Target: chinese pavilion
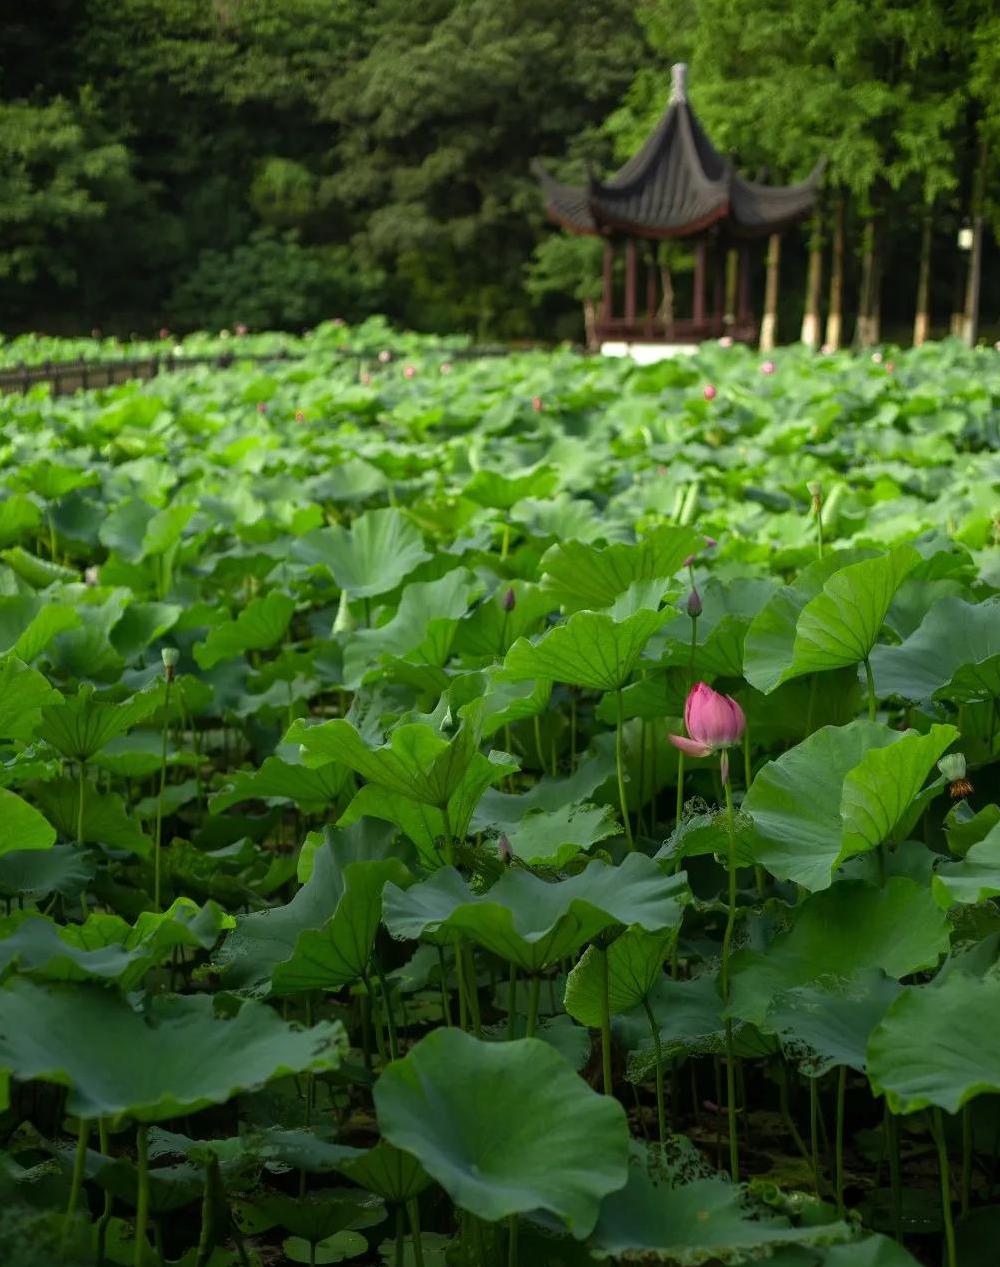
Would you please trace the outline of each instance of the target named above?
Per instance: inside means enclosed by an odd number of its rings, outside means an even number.
[[[715,149],[687,101],[685,65],[673,66],[671,99],[661,121],[639,152],[606,182],[591,178],[584,189],[560,184],[536,163],[550,218],[570,231],[604,238],[603,295],[595,333],[600,340],[687,343],[727,334],[737,341],[754,341],[758,334],[750,300],[750,243],[757,238],[772,237],[811,213],[816,200],[823,162],[800,184],[779,187],[745,179]],[[660,265],[660,242],[669,239],[692,239],[695,244],[692,311],[690,318],[675,319],[669,271]],[[615,293],[616,255],[624,251],[624,292],[619,306]],[[645,264],[644,312],[639,309],[639,249]],[[711,283],[713,309],[707,310],[707,292]]]

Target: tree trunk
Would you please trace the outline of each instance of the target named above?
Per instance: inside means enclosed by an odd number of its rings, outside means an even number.
[[[845,217],[844,196],[840,194],[835,205],[833,222],[831,267],[827,323],[824,343],[829,350],[836,350],[840,348],[843,334],[842,324],[845,241],[844,225]]]
[[[815,352],[820,344],[821,320],[822,253],[823,246],[821,217],[818,210],[812,220],[810,233],[809,256],[806,289],[806,300],[801,331],[801,342]]]
[[[781,238],[779,234],[771,234],[769,238],[767,258],[764,308],[760,330],[759,349],[765,352],[771,352],[776,345]]]
[[[583,302],[583,313],[585,333],[585,343],[588,350],[593,352],[598,346],[598,341],[596,333],[597,316],[595,300],[586,298]]]
[[[985,141],[980,140],[979,157],[972,195],[972,218],[973,240],[969,262],[964,308],[962,330],[963,341],[970,347],[974,346],[978,335],[984,223],[983,218],[983,202],[987,156],[987,147]]]
[[[857,348],[867,348],[873,346],[877,340],[877,268],[875,223],[873,217],[869,216],[865,222],[862,241],[862,265],[859,301],[854,338],[854,343]]]
[[[913,332],[913,343],[915,347],[922,346],[929,337],[931,325],[930,300],[930,285],[933,218],[931,208],[927,208],[924,217],[922,230],[915,314]]]

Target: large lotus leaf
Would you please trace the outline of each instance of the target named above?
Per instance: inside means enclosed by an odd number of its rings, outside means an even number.
[[[335,989],[366,975],[373,942],[381,918],[383,886],[389,881],[406,886],[410,873],[398,858],[364,856],[373,843],[366,833],[329,832],[326,842],[314,852],[310,877],[289,903],[236,918],[236,927],[221,947],[215,963],[228,987],[260,993],[284,994],[316,988]]]
[[[612,807],[604,805],[573,804],[551,811],[539,811],[527,815],[509,831],[508,840],[514,854],[529,865],[563,866],[579,853],[608,838],[621,833],[622,828]]]
[[[60,675],[65,677],[113,682],[118,680],[124,668],[124,661],[110,641],[111,630],[121,621],[130,601],[129,591],[122,586],[111,590],[91,589],[82,585],[65,588],[64,596],[73,600],[81,622],[75,627],[60,633],[49,650],[47,657]]]
[[[702,607],[695,632],[697,637],[694,662],[698,676],[706,678],[725,676],[737,678],[742,676],[746,633],[752,620],[775,591],[775,582],[765,577],[737,578],[726,584],[711,576],[700,588]],[[687,669],[691,661],[692,621],[684,611],[666,625],[662,632],[667,645],[661,662]]]
[[[183,609],[177,605],[158,602],[130,603],[112,630],[110,636],[110,643],[125,662],[133,662],[148,647],[172,628],[180,617]]]
[[[53,1082],[68,1088],[67,1112],[90,1119],[127,1116],[145,1123],[170,1119],[231,1099],[237,1093],[259,1087],[277,1077],[306,1072],[324,1072],[338,1068],[346,1037],[339,1023],[321,1023],[308,1030],[293,1029],[266,1005],[247,1001],[231,1019],[216,1017],[210,996],[156,996],[138,1012],[109,992],[86,985],[44,986],[15,978],[0,993],[0,1067],[19,1079]]]
[[[990,803],[975,811],[969,805],[967,801],[963,799],[950,808],[944,819],[944,831],[950,854],[961,859],[967,855],[972,846],[986,839],[1000,823],[1000,806]]]
[[[4,660],[0,666],[0,737],[28,742],[34,739],[41,714],[41,707],[59,699],[59,694],[44,676],[15,657],[11,656]]]
[[[6,655],[11,653],[27,663],[34,660],[60,632],[76,627],[80,622],[80,617],[75,607],[67,603],[53,601],[46,596],[0,595],[0,654]]]
[[[308,813],[320,812],[343,795],[348,790],[349,772],[336,764],[313,769],[296,761],[292,762],[280,756],[266,757],[259,768],[247,771],[239,770],[231,773],[222,788],[210,798],[209,807],[212,813],[218,814],[246,800],[283,801],[293,802]]]
[[[58,583],[75,582],[78,578],[78,573],[75,569],[63,567],[49,560],[41,558],[19,546],[1,551],[0,556],[13,572],[34,589],[39,590]]]
[[[969,847],[963,859],[955,862],[940,862],[932,878],[932,893],[944,910],[955,904],[975,904],[1000,895],[1000,825],[993,828],[981,841]]]
[[[38,505],[28,497],[21,494],[13,494],[0,501],[0,544],[6,545],[21,538],[25,535],[35,531],[41,523],[41,511]]]
[[[614,774],[615,767],[613,750],[602,747],[591,750],[582,757],[573,773],[565,778],[542,777],[524,793],[506,793],[492,788],[484,794],[471,824],[476,831],[494,828],[508,833],[527,817],[539,811],[550,813],[567,809],[589,800],[598,787]]]
[[[385,1218],[384,1205],[380,1199],[369,1193],[347,1190],[309,1193],[305,1197],[268,1191],[255,1207],[268,1219],[314,1244],[350,1227],[362,1227],[376,1224]]]
[[[386,743],[373,747],[347,719],[335,719],[315,726],[298,721],[289,730],[285,741],[301,743],[303,763],[314,768],[336,761],[358,773],[368,782],[424,804],[444,807],[458,787],[478,751],[478,734],[474,726],[465,721],[449,740],[427,723],[413,722],[396,726]]]
[[[56,841],[56,831],[43,815],[35,808],[9,789],[0,787],[0,820],[4,824],[0,833],[0,855],[18,851],[48,850]]]
[[[950,947],[949,922],[926,889],[904,876],[891,876],[881,888],[858,881],[840,881],[831,888],[811,896],[791,911],[792,928],[779,934],[765,950],[747,949],[738,951],[732,959],[732,1014],[759,1025],[764,1023],[769,1006],[781,992],[816,982],[825,977],[853,977],[864,970],[879,969],[897,980],[912,972],[934,967]]]
[[[798,675],[793,663],[798,618],[807,605],[822,593],[824,584],[838,572],[872,553],[861,551],[842,551],[828,554],[802,570],[792,583],[779,589],[763,606],[751,623],[745,638],[744,674],[749,684],[767,695],[784,681]]]
[[[869,1077],[875,1094],[883,1094],[892,1112],[910,1113],[933,1105],[953,1114],[977,1095],[1000,1092],[1000,979],[993,976],[980,978],[964,973],[951,973],[940,983],[906,988],[871,1035],[867,1053]]]
[[[606,950],[590,945],[567,977],[564,1004],[567,1013],[581,1024],[600,1029],[603,1014],[605,975],[606,975],[610,1015],[615,1016],[645,1003],[662,974],[663,965],[677,934],[676,929],[647,932],[637,927],[625,930]]]
[[[1000,596],[994,595],[979,603],[970,603],[957,596],[947,596],[932,607],[916,630],[901,645],[875,648],[871,661],[879,695],[918,701],[939,697],[962,702],[997,698],[1000,694]]]
[[[480,718],[483,738],[487,738],[502,728],[545,712],[552,694],[552,683],[547,680],[535,681],[511,678],[500,666],[494,666],[480,673],[464,675],[447,693],[460,716],[466,716],[466,710],[475,710]]]
[[[63,778],[32,786],[32,794],[46,816],[67,840],[76,840],[82,827],[82,837],[79,843],[98,844],[108,848],[127,850],[143,857],[151,851],[152,843],[136,820],[127,812],[123,798],[117,794],[99,792],[87,781],[84,785],[84,808],[82,823],[79,817],[80,786],[76,779]]]
[[[559,482],[559,473],[552,466],[540,466],[509,477],[502,472],[478,469],[462,490],[462,495],[484,507],[508,510],[517,502],[527,497],[543,498],[554,492]]]
[[[532,974],[572,954],[607,927],[636,925],[650,932],[679,927],[688,893],[685,875],[668,876],[644,854],[629,854],[618,868],[594,859],[577,875],[552,883],[523,870],[508,871],[487,892],[475,895],[455,868],[442,868],[429,879],[404,891],[389,883],[384,891],[384,917],[387,928],[395,937],[415,939],[426,936],[440,943],[464,936]]]
[[[387,1201],[398,1203],[415,1198],[431,1184],[432,1180],[416,1157],[395,1147],[386,1140],[381,1140],[371,1148],[364,1150],[351,1150],[353,1155],[338,1161],[337,1169],[360,1186],[381,1196]]]
[[[51,893],[58,893],[67,897],[74,896],[89,885],[95,873],[96,861],[91,853],[70,845],[56,846],[43,851],[29,851],[21,850],[0,854],[0,896],[10,897],[39,898]]]
[[[267,649],[279,642],[285,634],[295,609],[294,599],[276,590],[264,596],[253,600],[234,619],[213,627],[204,642],[195,643],[194,657],[200,668],[208,670],[221,661],[242,655],[248,651]]]
[[[353,689],[378,676],[377,667],[381,657],[405,658],[417,664],[442,667],[448,659],[459,621],[466,613],[480,586],[468,569],[458,568],[435,580],[408,584],[403,590],[397,610],[389,621],[374,628],[357,630],[349,636],[344,652],[344,686]]]
[[[563,1221],[578,1240],[589,1234],[597,1220],[601,1199],[622,1186],[627,1178],[628,1129],[624,1111],[615,1098],[594,1093],[549,1045],[533,1038],[501,1043],[484,1043],[454,1028],[441,1028],[422,1040],[405,1058],[389,1065],[375,1086],[374,1097],[381,1133],[393,1145],[416,1156],[458,1206],[489,1222],[540,1209]]]
[[[340,588],[352,598],[373,597],[393,589],[419,565],[430,557],[424,548],[422,535],[412,520],[396,507],[368,510],[353,522],[349,529],[337,526],[317,530],[298,542],[292,554],[299,562],[327,567]]]
[[[651,591],[639,601],[651,605],[621,604],[607,612],[578,611],[564,624],[555,626],[533,644],[523,637],[511,647],[504,662],[505,670],[512,679],[543,679],[607,691],[616,690],[624,686],[639,660],[648,641],[670,616],[669,609],[657,610]],[[629,613],[628,606],[636,608]]]
[[[755,1260],[781,1246],[848,1239],[850,1231],[845,1223],[796,1226],[764,1207],[750,1207],[741,1187],[721,1178],[703,1178],[676,1187],[660,1180],[642,1164],[632,1163],[626,1185],[604,1200],[593,1238],[594,1252],[599,1259],[632,1259],[645,1262],[667,1262],[679,1267],[694,1267],[701,1263]]]
[[[897,982],[879,972],[862,972],[852,979],[830,979],[784,992],[773,1001],[761,1028],[779,1038],[786,1057],[796,1061],[809,1077],[819,1077],[836,1067],[845,1066],[864,1074],[868,1038],[902,988]]]
[[[600,547],[585,543],[581,540],[565,540],[552,547],[542,559],[543,583],[556,601],[569,613],[587,609],[594,611],[608,607],[635,582],[672,577],[682,566],[687,557],[697,552],[704,544],[702,536],[691,529],[665,524],[635,544],[616,544]]]
[[[107,743],[147,718],[157,707],[158,693],[154,690],[146,690],[133,695],[123,703],[112,703],[96,698],[93,685],[83,683],[75,696],[62,699],[59,703],[42,705],[41,722],[36,728],[36,737],[51,743],[62,755],[85,763]]]
[[[907,826],[911,807],[938,758],[958,735],[954,727],[935,724],[925,736],[915,731],[898,732],[880,723],[859,719],[843,727],[824,727],[759,771],[742,805],[753,821],[752,846],[756,859],[778,878],[792,880],[813,891],[828,887],[836,870],[847,858],[868,851],[891,838],[898,826]]]

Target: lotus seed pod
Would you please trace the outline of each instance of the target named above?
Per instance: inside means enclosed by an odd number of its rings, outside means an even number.
[[[176,667],[179,661],[180,654],[177,648],[171,647],[165,647],[161,649],[161,659],[163,664],[166,681],[169,683],[173,681]]]
[[[964,754],[960,753],[948,753],[937,762],[937,766],[942,776],[950,782],[966,778],[967,764]]]

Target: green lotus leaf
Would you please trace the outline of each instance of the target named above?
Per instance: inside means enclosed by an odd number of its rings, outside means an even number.
[[[607,927],[636,925],[650,932],[679,927],[688,893],[686,875],[667,876],[645,854],[629,854],[618,868],[594,859],[575,876],[551,883],[523,870],[508,871],[487,892],[475,895],[455,868],[447,867],[405,891],[390,883],[386,886],[383,900],[385,925],[395,937],[445,942],[464,936],[532,974],[572,954]]]
[[[385,1140],[380,1140],[376,1145],[364,1150],[342,1150],[353,1155],[341,1158],[336,1167],[340,1172],[363,1188],[376,1193],[388,1202],[396,1204],[415,1198],[434,1182],[413,1153],[401,1151]]]
[[[287,905],[236,917],[236,926],[216,956],[216,966],[228,988],[281,995],[316,989],[334,990],[368,975],[372,945],[381,920],[383,887],[390,881],[404,887],[410,880],[409,872],[397,857],[364,857],[372,842],[367,834],[329,831],[324,844],[314,852],[309,879]]]
[[[756,859],[778,878],[792,880],[813,891],[829,887],[836,869],[848,858],[872,850],[908,826],[912,805],[940,756],[958,736],[954,726],[934,725],[925,736],[915,731],[899,732],[879,723],[859,719],[843,727],[825,727],[760,770],[744,800],[743,809],[753,820],[752,848]]]
[[[53,892],[68,897],[74,896],[89,885],[95,873],[96,861],[91,853],[70,845],[55,845],[43,851],[16,850],[0,854],[0,895],[37,899]]]
[[[1000,895],[1000,825],[995,825],[981,841],[970,846],[962,859],[955,862],[941,861],[932,877],[932,893],[941,907],[947,909],[955,904],[975,904]]]
[[[56,830],[41,812],[9,789],[0,787],[0,819],[3,823],[3,829],[0,835],[0,856],[13,852],[41,850],[48,850],[56,841]]]
[[[833,1068],[848,1067],[864,1074],[868,1037],[902,989],[892,978],[877,972],[864,972],[853,978],[828,980],[786,991],[774,1000],[760,1028],[777,1036],[787,1059],[794,1060],[809,1077],[820,1077]]]
[[[742,949],[732,957],[732,1015],[762,1025],[772,1002],[781,992],[814,983],[826,977],[850,978],[866,970],[879,969],[897,980],[912,972],[934,967],[950,947],[949,925],[946,917],[926,889],[906,877],[892,875],[880,889],[859,881],[840,881],[829,889],[810,896],[791,912],[791,928],[778,934],[766,949]]]
[[[626,1186],[604,1200],[593,1238],[594,1253],[600,1260],[630,1258],[674,1263],[682,1267],[721,1261],[748,1261],[781,1246],[828,1242],[849,1237],[851,1232],[845,1223],[796,1226],[763,1207],[749,1208],[741,1187],[721,1178],[707,1178],[676,1186],[660,1181],[641,1164],[631,1165]]]
[[[134,661],[154,642],[163,637],[176,623],[183,609],[175,604],[156,602],[130,603],[111,632],[110,639],[112,646],[125,662]]]
[[[64,698],[58,703],[42,705],[40,723],[36,728],[36,737],[51,743],[63,756],[85,763],[112,739],[126,732],[149,716],[156,708],[158,696],[155,691],[147,690],[133,695],[123,703],[107,702],[96,697],[94,687],[86,683],[80,686],[75,696]]]
[[[711,576],[699,589],[702,606],[696,628],[695,666],[699,676],[708,679],[721,676],[739,678],[743,675],[744,645],[749,624],[776,590],[775,583],[767,578],[737,578],[727,584]],[[680,612],[662,629],[662,636],[667,643],[662,663],[687,669],[691,661],[692,622],[686,612]],[[670,710],[663,708],[658,715]]]
[[[312,1192],[304,1196],[293,1196],[281,1193],[268,1193],[259,1202],[257,1208],[270,1220],[307,1241],[315,1244],[346,1229],[373,1225],[385,1219],[385,1208],[381,1199],[371,1194],[357,1191]]]
[[[600,547],[577,540],[565,540],[552,547],[542,559],[543,585],[567,613],[607,608],[635,582],[673,577],[681,568],[686,558],[704,547],[704,537],[689,528],[665,524],[634,544],[616,544]]]
[[[374,597],[393,589],[418,566],[430,557],[424,547],[422,535],[412,520],[398,508],[390,507],[367,511],[356,519],[348,530],[337,525],[312,532],[295,545],[293,557],[312,566],[321,565],[331,573],[338,586],[352,598]]]
[[[79,574],[75,569],[64,567],[30,553],[19,546],[0,551],[0,556],[11,570],[34,589],[44,589],[51,585],[79,580]]]
[[[282,1075],[337,1069],[346,1040],[340,1023],[321,1023],[308,1030],[295,1030],[266,1005],[247,1001],[230,1020],[215,1016],[210,996],[156,996],[139,1012],[106,991],[86,985],[43,986],[16,978],[0,991],[0,1067],[20,1080],[37,1079],[67,1087],[67,1112],[90,1119],[129,1117],[146,1123],[165,1120],[230,1100],[235,1094],[261,1086]]]
[[[538,811],[553,813],[566,810],[589,800],[597,789],[615,774],[614,752],[603,747],[589,750],[579,761],[573,773],[567,778],[542,777],[524,793],[509,793],[491,789],[484,794],[471,824],[474,830],[498,829],[509,833],[528,816]]]
[[[349,786],[349,774],[342,766],[330,765],[314,769],[278,756],[266,757],[259,768],[247,771],[240,770],[232,773],[225,784],[208,800],[211,813],[218,814],[246,800],[282,801],[292,802],[308,813],[320,812],[343,795]]]
[[[31,792],[46,816],[64,838],[86,844],[98,844],[109,848],[125,850],[144,857],[151,851],[152,843],[134,817],[129,815],[122,797],[115,793],[98,792],[88,781],[83,784],[84,808],[82,820],[79,815],[80,785],[77,780],[64,778],[34,785]]]
[[[207,670],[222,661],[242,655],[251,650],[261,650],[269,648],[282,639],[285,634],[295,609],[294,600],[283,593],[273,591],[265,596],[252,600],[235,619],[211,628],[206,641],[194,644],[194,657],[200,668]]]
[[[867,1050],[868,1074],[875,1094],[884,1096],[891,1111],[906,1114],[934,1105],[953,1115],[977,1095],[1000,1092],[1000,979],[993,976],[980,978],[963,973],[951,973],[939,983],[905,988],[871,1035]]]
[[[13,494],[0,501],[0,543],[5,546],[22,538],[36,531],[41,523],[42,515],[40,507],[30,498],[21,494]]]
[[[563,866],[581,852],[590,849],[594,844],[621,833],[622,827],[612,808],[606,805],[572,804],[552,811],[538,811],[526,815],[511,829],[508,838],[513,853],[528,865]]]
[[[580,1023],[592,1028],[600,1028],[603,1014],[605,973],[606,973],[610,1015],[615,1016],[644,1004],[661,976],[664,962],[677,935],[676,929],[647,932],[639,928],[628,928],[605,951],[595,946],[589,946],[567,977],[564,1005],[568,1014]]]
[[[656,610],[658,583],[654,582],[633,602],[620,600],[609,612],[578,611],[565,623],[554,627],[533,644],[523,637],[512,646],[504,661],[505,672],[513,679],[542,679],[607,691],[617,690],[625,685],[650,639],[671,615],[668,609]],[[634,590],[622,596],[628,601]]]
[[[563,1221],[576,1239],[586,1238],[596,1223],[602,1198],[621,1187],[627,1178],[628,1129],[624,1111],[616,1099],[593,1092],[550,1046],[534,1038],[488,1044],[450,1027],[427,1035],[404,1059],[390,1063],[375,1086],[374,1097],[381,1133],[392,1145],[414,1155],[459,1207],[491,1222],[540,1209]]]
[[[943,698],[963,703],[1000,697],[1000,596],[994,595],[980,603],[970,603],[957,596],[947,596],[932,607],[916,630],[901,645],[880,647],[873,653],[871,662],[879,695],[915,701]]]
[[[508,510],[517,502],[527,497],[544,498],[555,491],[559,482],[559,473],[552,466],[540,466],[514,476],[507,476],[501,472],[482,469],[478,469],[462,490],[462,495],[484,507]]]
[[[11,596],[0,596],[0,655],[12,654],[26,662],[34,660],[52,641],[57,635],[80,624],[80,615],[74,606],[47,598],[23,595]]]

